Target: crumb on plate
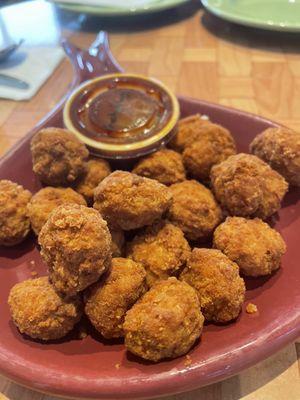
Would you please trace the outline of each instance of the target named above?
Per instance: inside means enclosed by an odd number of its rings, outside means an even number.
[[[78,336],[79,339],[83,339],[87,337],[88,335],[87,331],[83,329],[79,331]]]
[[[246,312],[249,314],[253,314],[257,312],[258,310],[257,306],[256,305],[252,303],[248,303],[248,305],[246,307]]]
[[[186,355],[185,358],[184,365],[187,367],[191,365],[192,363],[192,358],[188,355]]]

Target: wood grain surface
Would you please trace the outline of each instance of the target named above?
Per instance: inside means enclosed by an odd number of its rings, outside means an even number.
[[[219,103],[268,117],[300,131],[300,35],[294,34],[269,32],[241,27],[221,21],[205,12],[198,1],[192,1],[185,6],[158,14],[132,18],[122,18],[117,20],[106,18],[97,18],[61,12],[48,3],[40,0],[15,6],[11,11],[11,15],[18,13],[21,7],[31,8],[35,19],[31,29],[24,34],[28,43],[38,35],[41,42],[44,34],[54,27],[57,31],[53,38],[53,42],[57,41],[57,37],[71,36],[73,42],[79,46],[87,47],[101,28],[110,31],[111,47],[116,58],[127,71],[151,75],[163,81],[178,94],[196,97]],[[300,342],[292,344],[265,361],[225,381],[192,392],[170,397],[169,400],[300,400],[300,394]],[[17,102],[6,100],[0,100],[0,156],[4,153],[49,112],[65,92],[72,78],[72,70],[68,61],[64,60],[34,98],[26,102]],[[37,393],[0,378],[0,400],[57,400],[53,397]],[[10,23],[10,15],[6,15],[6,24]]]

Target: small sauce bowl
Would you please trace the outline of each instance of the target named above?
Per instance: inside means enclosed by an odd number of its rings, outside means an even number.
[[[112,159],[125,159],[136,158],[154,151],[171,139],[176,132],[176,126],[179,116],[179,105],[176,97],[167,87],[157,80],[134,74],[116,73],[117,74],[105,75],[85,82],[75,89],[66,102],[63,115],[66,128],[73,132],[78,138],[88,146],[93,154]]]

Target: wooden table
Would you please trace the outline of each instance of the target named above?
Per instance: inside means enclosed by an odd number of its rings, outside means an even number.
[[[15,15],[27,15],[27,25],[31,29],[24,29],[23,35],[28,43],[48,41],[56,42],[60,36],[72,36],[72,40],[79,46],[86,47],[92,42],[98,29],[106,29],[110,32],[111,45],[114,55],[126,70],[153,76],[163,81],[177,93],[200,98],[259,114],[276,120],[300,131],[300,35],[266,32],[239,27],[220,21],[204,12],[198,1],[193,1],[183,7],[157,15],[138,18],[113,20],[92,18],[80,15],[62,13],[43,1],[35,1],[14,6],[4,14],[7,25]],[[283,400],[300,400],[299,362],[300,342],[290,345],[269,359],[225,381],[189,393],[171,397],[172,400]],[[0,154],[4,153],[41,119],[52,108],[65,92],[72,78],[72,71],[68,61],[64,60],[34,98],[27,102],[15,102],[7,100],[0,100]],[[43,395],[23,388],[0,377],[0,400],[54,400],[54,397]]]

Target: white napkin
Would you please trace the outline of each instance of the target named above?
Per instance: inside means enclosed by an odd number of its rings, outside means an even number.
[[[82,5],[100,7],[114,7],[127,9],[137,7],[141,7],[145,5],[150,5],[154,3],[161,1],[162,0],[52,0],[53,2],[62,3],[69,3],[71,4]]]
[[[64,52],[61,47],[56,46],[31,47],[22,45],[11,57],[4,62],[0,62],[0,73],[1,73],[26,81],[29,85],[29,89],[22,89],[1,85],[0,86],[0,97],[15,100],[27,100],[34,96],[39,89],[50,76],[61,61],[64,56]]]

